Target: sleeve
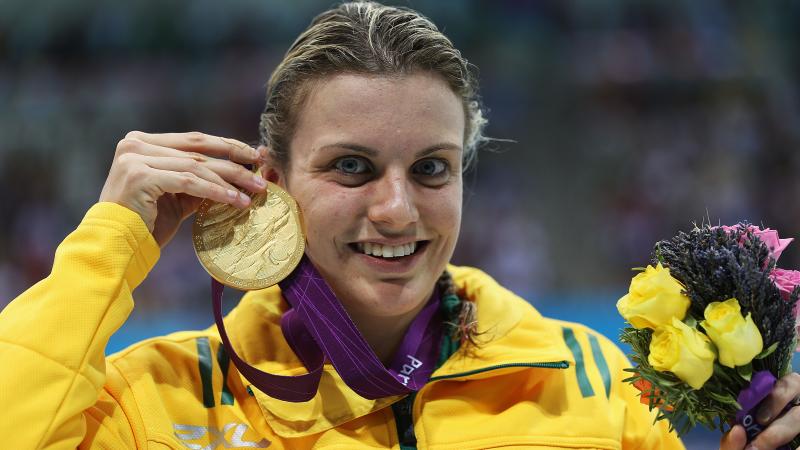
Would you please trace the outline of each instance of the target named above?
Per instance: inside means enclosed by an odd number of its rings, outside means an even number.
[[[143,280],[160,256],[160,248],[139,216],[125,207],[111,203],[98,203],[89,210],[79,226],[57,248],[51,274],[14,299],[0,314],[0,432],[4,438],[3,448],[75,448],[87,444],[93,448],[136,448],[130,415],[120,407],[119,399],[124,386],[107,385],[105,349],[110,337],[126,320],[133,308],[132,292]]]

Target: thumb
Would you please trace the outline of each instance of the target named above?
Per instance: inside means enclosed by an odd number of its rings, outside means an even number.
[[[743,450],[747,442],[747,436],[743,427],[737,424],[728,432],[724,434],[720,442],[720,450]]]

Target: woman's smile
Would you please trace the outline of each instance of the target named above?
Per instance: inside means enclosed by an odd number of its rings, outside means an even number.
[[[420,260],[424,256],[428,240],[421,240],[403,241],[393,244],[387,241],[376,241],[359,242],[350,244],[349,247],[366,266],[375,271],[399,275],[411,273]]]

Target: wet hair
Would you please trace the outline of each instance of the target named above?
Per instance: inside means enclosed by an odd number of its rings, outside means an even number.
[[[444,322],[445,339],[449,339],[451,343],[453,352],[460,348],[467,352],[482,344],[485,332],[478,332],[477,305],[466,297],[465,293],[459,293],[453,279],[449,271],[444,271],[437,281],[437,286],[441,296],[440,310],[443,316]]]
[[[483,130],[487,122],[481,108],[474,69],[448,39],[428,18],[409,8],[385,6],[370,0],[344,3],[317,16],[292,45],[271,76],[267,85],[266,104],[259,125],[260,144],[269,148],[273,160],[285,168],[290,159],[288,144],[291,140],[297,121],[297,115],[314,82],[329,76],[346,73],[372,75],[397,76],[421,71],[439,75],[461,100],[464,109],[465,121],[463,167],[466,171],[475,159],[477,148],[484,140]]]

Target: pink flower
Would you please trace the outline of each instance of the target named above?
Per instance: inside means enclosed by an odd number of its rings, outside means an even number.
[[[767,247],[769,251],[769,256],[776,261],[777,261],[782,252],[793,240],[793,238],[784,239],[780,239],[777,231],[767,228],[763,230],[757,226],[749,225],[746,229],[752,232],[754,236],[758,237]],[[739,230],[740,226],[736,225],[734,226],[724,226],[718,227],[729,233]]]
[[[795,287],[800,284],[800,271],[790,270],[776,268],[770,273],[769,277],[777,286],[783,299],[787,301]],[[796,328],[796,332],[800,337],[800,318],[797,313],[800,313],[800,301],[795,305],[793,313],[795,317]],[[798,344],[796,351],[800,352],[800,341]]]
[[[777,231],[769,229],[761,230],[754,226],[754,235],[760,238],[761,241],[765,243],[770,252],[770,256],[777,261],[782,252],[793,240],[793,238],[783,239],[779,239]]]
[[[769,274],[769,278],[775,283],[779,290],[783,299],[788,300],[791,293],[797,285],[800,285],[800,271],[790,270],[776,268]]]

